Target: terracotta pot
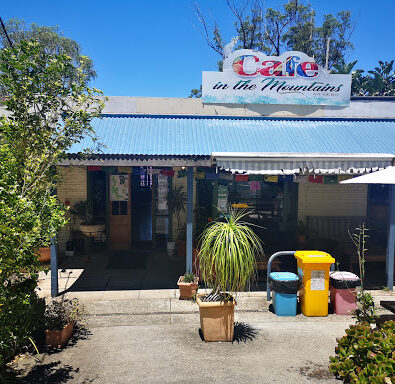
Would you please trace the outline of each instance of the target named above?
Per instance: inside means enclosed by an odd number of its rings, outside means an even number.
[[[199,279],[200,278],[196,277],[194,282],[190,283],[183,282],[184,276],[180,276],[180,277],[177,284],[179,288],[180,294],[180,299],[191,299],[196,292],[197,292]]]
[[[46,337],[46,346],[49,347],[55,347],[59,348],[66,344],[71,337],[73,332],[74,326],[74,322],[71,322],[65,326],[62,330],[47,330],[45,331]]]
[[[299,245],[303,245],[305,244],[307,240],[307,236],[304,234],[296,234],[296,241]]]
[[[236,301],[228,302],[203,302],[200,298],[204,295],[197,295],[197,304],[199,305],[200,315],[200,324],[204,339],[205,342],[218,341],[233,341],[234,331],[234,306],[236,305]]]
[[[99,238],[101,238],[105,229],[105,224],[94,224],[90,225],[80,224],[79,230],[85,235],[94,239]]]
[[[50,261],[50,247],[41,247],[40,249],[39,247],[38,258],[41,263],[49,263]]]

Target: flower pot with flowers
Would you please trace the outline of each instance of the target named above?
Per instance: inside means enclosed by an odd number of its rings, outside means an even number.
[[[46,346],[50,348],[59,348],[66,344],[73,334],[74,327],[77,322],[81,324],[87,315],[87,311],[85,305],[81,304],[78,299],[74,299],[70,300],[66,299],[59,300],[55,299],[50,302],[46,307],[45,314],[44,313],[45,326]]]
[[[200,246],[199,261],[201,276],[205,283],[212,288],[211,294],[203,295],[197,295],[197,302],[199,306],[201,330],[205,341],[232,341],[234,333],[234,308],[236,302],[232,294],[245,290],[256,275],[256,259],[264,253],[261,241],[248,224],[242,220],[249,212],[242,210],[232,210],[229,215],[223,215],[222,221],[213,221],[206,228],[200,238]]]

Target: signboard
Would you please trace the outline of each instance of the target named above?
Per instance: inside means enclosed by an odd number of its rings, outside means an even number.
[[[293,51],[286,52],[279,56],[269,56],[257,51],[244,49],[235,51],[223,61],[223,72],[203,72],[202,87],[202,99],[204,103],[271,104],[331,105],[338,106],[349,104],[351,89],[351,75],[331,74],[326,70],[318,66],[314,59],[301,52]]]

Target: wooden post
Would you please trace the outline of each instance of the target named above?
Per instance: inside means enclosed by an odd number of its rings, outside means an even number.
[[[58,263],[56,245],[55,240],[53,237],[51,240],[50,253],[51,281],[51,297],[56,297],[58,294]]]
[[[394,283],[394,264],[395,242],[395,185],[389,185],[389,201],[388,224],[388,236],[387,243],[386,264],[387,288],[392,291]]]
[[[193,240],[192,236],[193,236],[193,189],[193,167],[188,167],[187,174],[187,217],[186,240],[186,272],[192,272],[192,258]]]

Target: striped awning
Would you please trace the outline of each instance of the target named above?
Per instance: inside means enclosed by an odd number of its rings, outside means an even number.
[[[218,167],[233,173],[277,175],[310,174],[361,174],[379,170],[392,165],[395,155],[393,154],[357,154],[303,153],[243,153],[213,152],[212,159]]]

